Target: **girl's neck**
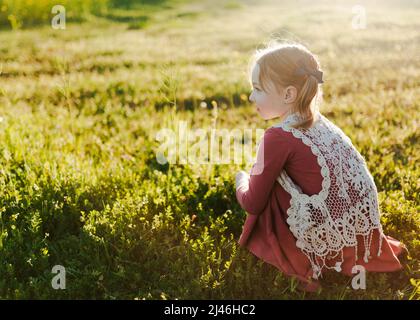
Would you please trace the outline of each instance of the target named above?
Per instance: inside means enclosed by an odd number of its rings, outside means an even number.
[[[278,120],[281,122],[283,121],[289,116],[294,113],[293,110],[293,108],[289,108],[288,111],[287,111],[279,116]]]

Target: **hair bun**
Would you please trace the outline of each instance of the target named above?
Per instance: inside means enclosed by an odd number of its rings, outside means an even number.
[[[322,71],[317,69],[313,70],[308,70],[305,66],[301,66],[299,67],[298,67],[295,73],[297,75],[311,75],[315,77],[317,79],[318,83],[323,83],[323,73]]]

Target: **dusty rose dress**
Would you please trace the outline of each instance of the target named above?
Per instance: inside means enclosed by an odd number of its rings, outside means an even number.
[[[263,172],[255,175],[255,164],[251,172],[249,184],[238,187],[236,193],[237,199],[241,206],[248,214],[238,243],[252,252],[255,256],[276,267],[287,276],[295,276],[303,285],[303,289],[307,291],[315,291],[319,286],[319,282],[311,278],[313,271],[310,262],[303,252],[296,245],[296,239],[290,230],[286,219],[291,197],[276,180],[283,168],[299,187],[308,195],[318,194],[321,190],[322,178],[316,156],[312,153],[310,148],[297,138],[280,128],[273,127],[266,130],[263,141],[264,147]],[[404,245],[391,237],[387,236],[382,241],[382,253],[379,257],[374,253],[366,264],[360,254],[356,264],[355,249],[347,246],[343,251],[344,261],[341,267],[343,273],[352,277],[352,269],[355,264],[364,266],[366,271],[381,272],[399,271],[402,267],[397,257],[404,249]],[[371,252],[377,252],[379,244],[379,234],[376,229],[372,239]],[[361,237],[358,241],[358,252],[364,253],[363,241]],[[332,259],[328,265],[334,266],[336,261]],[[257,163],[262,161],[257,158]]]

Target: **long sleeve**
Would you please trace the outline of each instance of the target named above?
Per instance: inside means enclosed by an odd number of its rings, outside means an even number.
[[[264,209],[266,205],[277,178],[279,176],[291,154],[291,144],[285,133],[282,129],[274,128],[269,128],[265,133],[258,149],[256,162],[252,167],[248,183],[242,183],[237,187],[236,194],[237,199],[242,208],[250,214],[258,215]]]

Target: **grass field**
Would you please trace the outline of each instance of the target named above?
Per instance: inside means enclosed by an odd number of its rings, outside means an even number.
[[[197,1],[162,2],[159,6],[108,9],[103,15],[91,15],[82,22],[68,22],[65,30],[53,30],[49,23],[26,28],[4,28],[0,34],[0,298],[5,299],[415,299],[420,299],[420,168],[419,163],[420,75],[420,5],[418,1],[360,2],[366,9],[366,29],[353,29],[352,1],[295,1]],[[246,215],[237,203],[235,195],[235,173],[241,169],[249,170],[250,164],[191,165],[158,163],[156,134],[163,128],[177,129],[179,121],[187,121],[190,128],[267,128],[274,123],[262,120],[247,100],[250,90],[247,75],[249,58],[255,49],[274,37],[300,41],[319,56],[325,77],[322,112],[342,128],[365,158],[377,185],[385,233],[405,243],[410,253],[403,261],[405,270],[395,273],[368,273],[366,290],[352,290],[351,279],[335,273],[325,276],[322,292],[310,294],[297,291],[295,283],[236,244]],[[54,290],[51,285],[53,265],[66,267],[66,290]]]

